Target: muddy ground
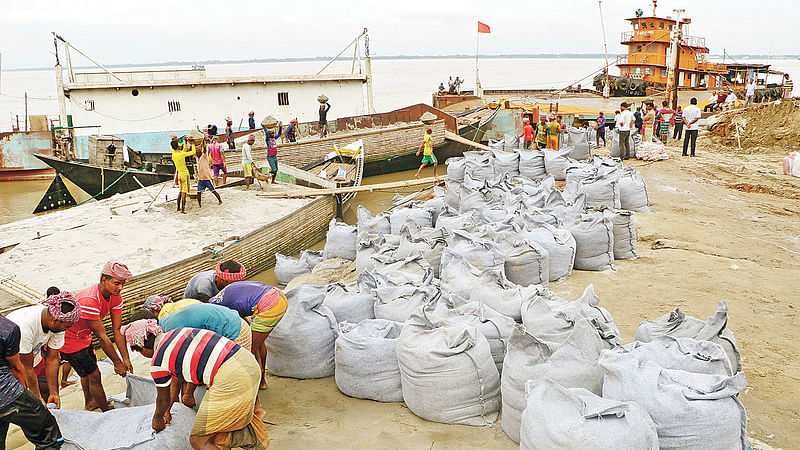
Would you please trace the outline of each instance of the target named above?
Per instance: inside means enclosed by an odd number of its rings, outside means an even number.
[[[669,148],[671,159],[654,163],[632,162],[645,176],[654,213],[636,215],[640,259],[617,262],[614,270],[599,273],[575,271],[567,280],[550,285],[554,292],[570,299],[578,297],[589,283],[594,285],[603,305],[612,313],[625,341],[630,342],[639,323],[680,307],[685,313],[704,319],[711,315],[720,301],[727,301],[730,309],[729,327],[737,337],[749,386],[739,395],[749,414],[748,435],[774,447],[800,448],[800,350],[797,283],[800,278],[800,179],[782,176],[781,162],[786,149],[754,149],[738,151],[700,139],[697,158],[682,158],[678,147]],[[402,404],[385,404],[349,398],[338,392],[333,378],[303,381],[270,377],[270,388],[260,394],[274,448],[515,448],[499,426],[481,428],[435,424],[416,417]],[[83,397],[76,386],[65,391],[64,407],[79,408]],[[17,429],[9,435],[9,448],[17,448],[24,440]],[[110,376],[117,388],[107,387],[108,394],[122,391],[121,378]]]

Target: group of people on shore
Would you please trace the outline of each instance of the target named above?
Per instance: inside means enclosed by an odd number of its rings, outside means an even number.
[[[685,109],[678,105],[677,111],[669,108],[667,101],[663,101],[661,110],[656,109],[653,101],[646,101],[645,106],[645,111],[641,112],[641,107],[637,107],[636,112],[632,113],[630,104],[626,102],[620,103],[620,110],[616,111],[614,125],[619,134],[620,157],[624,160],[635,157],[629,143],[631,133],[641,134],[643,142],[652,142],[655,138],[665,145],[670,135],[670,126],[674,127],[672,139],[681,139],[685,126],[686,130],[683,146],[683,156],[689,156],[688,151],[691,145],[691,156],[696,156],[696,143],[701,115],[701,111],[697,106],[697,98],[692,97],[689,105]],[[600,135],[599,130],[605,127],[605,119],[601,111],[597,120],[598,126],[598,139]]]
[[[542,115],[538,124],[534,127],[530,122],[529,118],[523,118],[523,130],[517,139],[522,139],[524,149],[530,149],[535,141],[538,149],[542,149],[546,148],[551,149],[558,150],[559,146],[559,136],[566,132],[567,125],[564,121],[562,115]]]
[[[57,422],[48,409],[61,408],[59,366],[64,360],[64,377],[72,367],[80,378],[86,410],[108,411],[112,407],[107,400],[92,341],[93,336],[113,364],[115,373],[123,377],[134,371],[127,347],[151,359],[149,371],[157,389],[152,427],[157,433],[170,423],[170,408],[176,401],[195,408],[195,386],[206,385],[208,389],[199,405],[189,441],[193,448],[206,448],[213,443],[224,446],[233,442],[265,446],[270,442],[262,420],[264,413],[257,396],[260,389],[265,389],[266,339],[285,314],[288,304],[283,291],[265,284],[246,280],[247,268],[234,260],[217,263],[215,269],[196,274],[188,283],[182,300],[174,302],[167,296],[152,295],[130,316],[128,325],[122,325],[123,287],[132,274],[124,264],[109,261],[102,269],[99,282],[74,294],[52,287],[42,304],[20,308],[0,320],[0,442],[5,442],[9,424],[16,424],[37,448],[60,448],[64,441]],[[114,343],[110,340],[103,320],[109,316]]]

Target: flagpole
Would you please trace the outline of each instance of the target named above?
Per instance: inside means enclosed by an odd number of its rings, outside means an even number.
[[[475,95],[482,98],[482,91],[479,78],[479,68],[478,64],[479,50],[479,41],[480,33],[479,30],[476,34],[476,84]]]

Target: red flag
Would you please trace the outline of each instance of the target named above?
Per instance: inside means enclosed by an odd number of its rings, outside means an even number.
[[[489,26],[479,21],[478,22],[478,33],[491,33],[490,28]]]

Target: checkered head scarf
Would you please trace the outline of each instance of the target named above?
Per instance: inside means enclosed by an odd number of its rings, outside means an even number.
[[[47,308],[49,313],[54,319],[69,323],[74,323],[78,321],[80,317],[80,305],[72,293],[65,291],[63,291],[58,294],[51,295],[43,302]]]
[[[132,347],[136,347],[143,348],[147,336],[151,334],[158,335],[164,332],[156,320],[150,319],[141,319],[122,327],[121,330],[125,337],[128,344]]]
[[[247,272],[245,266],[240,263],[238,263],[240,266],[240,271],[233,273],[226,270],[224,271],[221,269],[222,261],[217,264],[216,269],[216,276],[222,280],[230,283],[239,281],[243,281],[246,277]]]
[[[165,303],[170,303],[172,302],[171,298],[167,296],[157,295],[148,296],[142,306],[144,308],[149,310],[157,315],[163,307]]]
[[[107,262],[103,268],[101,274],[108,276],[124,281],[132,277],[132,275],[127,266],[123,264],[114,262]]]

